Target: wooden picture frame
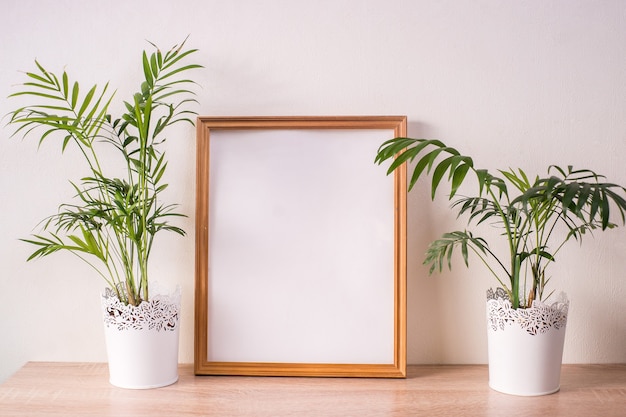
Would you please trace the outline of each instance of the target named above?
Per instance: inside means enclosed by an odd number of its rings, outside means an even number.
[[[406,377],[406,170],[404,166],[387,176],[385,167],[373,164],[376,151],[384,140],[406,135],[406,116],[290,117],[199,117],[197,123],[195,330],[195,374],[201,375],[368,377]]]

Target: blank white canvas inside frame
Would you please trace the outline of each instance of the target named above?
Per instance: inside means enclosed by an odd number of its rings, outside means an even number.
[[[394,175],[386,176],[386,168],[372,162],[382,141],[393,137],[393,130],[365,129],[330,130],[325,129],[227,130],[211,129],[210,134],[209,189],[208,320],[207,360],[218,362],[237,362],[394,364]]]

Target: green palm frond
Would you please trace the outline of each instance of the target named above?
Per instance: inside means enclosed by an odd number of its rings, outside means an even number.
[[[197,49],[184,49],[184,42],[163,53],[156,45],[153,53],[142,52],[143,81],[131,100],[124,101],[125,111],[119,118],[112,118],[108,110],[114,96],[109,90],[108,82],[102,89],[95,85],[85,90],[64,71],[59,77],[35,60],[36,71],[26,73],[27,79],[20,90],[9,97],[33,98],[33,104],[18,108],[10,113],[9,123],[17,126],[14,133],[26,136],[39,135],[39,144],[50,138],[60,138],[62,151],[73,142],[78,146],[88,165],[89,173],[78,182],[70,182],[75,191],[75,202],[62,204],[57,213],[42,223],[47,234],[38,234],[24,241],[37,246],[29,260],[68,250],[96,269],[122,300],[135,304],[148,299],[148,261],[155,235],[162,230],[184,235],[184,229],[168,224],[170,220],[184,215],[176,212],[177,205],[161,203],[158,195],[168,187],[164,181],[167,165],[165,154],[160,149],[167,128],[178,122],[194,123],[191,116],[197,114],[189,108],[197,102],[191,89],[196,83],[185,77],[188,71],[202,67],[186,61]],[[112,145],[126,166],[126,178],[106,176],[99,156],[99,143]],[[126,287],[125,295],[117,291]]]
[[[444,263],[447,265],[448,269],[452,269],[451,259],[455,248],[460,246],[461,253],[466,266],[469,266],[469,250],[470,248],[483,254],[486,254],[488,250],[488,243],[482,238],[473,236],[471,232],[465,231],[454,231],[456,232],[445,233],[441,238],[434,241],[429,245],[424,262],[425,265],[430,265],[430,270],[431,274],[435,270],[442,271]]]
[[[375,160],[378,165],[390,160],[387,175],[406,163],[413,164],[408,190],[412,188],[422,176],[431,175],[431,195],[433,199],[444,178],[451,184],[449,198],[453,199],[468,173],[474,172],[479,191],[473,196],[458,198],[451,204],[459,216],[467,216],[467,223],[477,226],[488,224],[502,229],[502,235],[508,247],[508,258],[505,262],[491,250],[484,239],[476,237],[469,231],[446,233],[429,246],[424,263],[430,266],[429,273],[442,270],[444,264],[451,268],[453,251],[458,246],[467,267],[470,251],[478,256],[508,293],[515,308],[528,306],[537,296],[541,299],[549,279],[545,277],[546,267],[555,261],[555,255],[571,237],[581,241],[584,234],[597,229],[603,230],[616,227],[611,216],[618,215],[623,225],[626,221],[626,189],[620,185],[604,182],[604,176],[587,169],[576,170],[570,166],[564,168],[554,165],[548,167],[548,176],[531,178],[521,169],[498,170],[500,176],[494,176],[488,170],[475,168],[473,160],[438,140],[400,137],[385,141],[379,148]],[[523,270],[531,270],[532,289],[529,295],[518,293],[526,286],[519,281],[527,279]],[[565,237],[554,232],[559,224],[567,230]],[[492,261],[499,270],[491,268]]]

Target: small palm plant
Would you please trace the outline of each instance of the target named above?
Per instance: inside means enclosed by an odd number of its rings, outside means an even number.
[[[140,90],[124,103],[126,112],[116,119],[111,118],[108,108],[115,94],[108,92],[108,82],[102,89],[95,85],[85,92],[77,82],[72,82],[65,71],[60,77],[47,70],[36,60],[36,71],[26,73],[27,81],[21,84],[22,89],[9,97],[31,97],[36,103],[21,107],[10,113],[9,123],[18,126],[14,134],[37,135],[40,143],[49,138],[58,138],[63,151],[69,146],[78,146],[90,172],[77,183],[71,182],[76,194],[75,201],[61,205],[58,212],[43,221],[43,232],[24,240],[38,247],[28,259],[46,256],[59,251],[67,251],[77,256],[96,270],[105,280],[121,301],[135,306],[149,299],[148,278],[148,261],[156,234],[161,231],[169,231],[182,235],[186,234],[181,228],[171,225],[169,219],[183,214],[175,212],[175,205],[163,205],[158,197],[167,187],[163,180],[167,165],[164,153],[158,148],[165,140],[165,129],[179,122],[193,123],[188,105],[194,101],[193,92],[187,88],[194,81],[181,77],[185,73],[201,65],[185,63],[188,56],[197,50],[184,49],[184,42],[163,54],[154,44],[155,51],[149,55],[144,50],[142,60],[144,78]],[[106,171],[100,156],[101,146],[113,146],[123,162],[124,172],[112,175]]]
[[[550,166],[546,177],[531,178],[521,169],[500,170],[498,177],[483,169],[476,169],[471,158],[437,140],[397,138],[383,142],[374,161],[379,164],[392,159],[388,174],[404,163],[416,160],[408,186],[410,191],[422,174],[432,173],[431,194],[432,199],[445,176],[451,187],[449,197],[451,201],[470,172],[474,172],[478,185],[478,194],[472,197],[460,197],[454,200],[452,206],[460,215],[469,215],[468,224],[479,225],[490,221],[500,228],[508,247],[508,259],[503,260],[494,252],[485,239],[474,235],[470,230],[449,232],[430,244],[423,264],[430,265],[430,272],[442,270],[445,264],[451,269],[451,259],[455,248],[459,248],[467,267],[470,251],[477,255],[508,295],[514,309],[532,307],[533,300],[546,300],[552,292],[546,294],[546,286],[550,279],[546,272],[548,266],[554,262],[556,255],[571,238],[580,241],[585,234],[595,229],[605,230],[616,226],[611,220],[611,214],[617,211],[624,225],[626,204],[624,187],[603,181],[604,177],[588,169],[579,170]],[[557,229],[564,225],[564,230]]]

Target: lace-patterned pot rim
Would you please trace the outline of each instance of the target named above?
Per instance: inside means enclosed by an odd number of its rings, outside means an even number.
[[[126,305],[120,301],[111,288],[106,288],[101,297],[103,316],[105,326],[116,328],[119,330],[143,330],[172,331],[178,328],[180,315],[180,304],[181,296],[180,287],[177,287],[173,294],[159,294],[155,295],[148,301],[144,301],[138,306]]]
[[[569,301],[565,293],[561,293],[555,302],[548,304],[535,300],[531,308],[521,309],[513,309],[507,294],[501,287],[495,290],[491,289],[487,292],[487,314],[488,324],[491,330],[496,331],[504,331],[506,327],[514,324],[518,325],[530,335],[535,335],[545,333],[553,329],[560,329],[566,327],[569,305]]]

